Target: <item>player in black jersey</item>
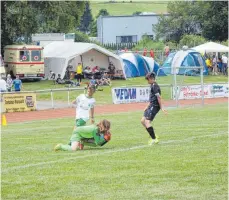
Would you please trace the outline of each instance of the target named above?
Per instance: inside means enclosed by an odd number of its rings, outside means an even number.
[[[167,111],[163,109],[161,98],[161,91],[159,85],[156,83],[155,78],[156,74],[153,72],[146,74],[146,79],[150,85],[150,92],[149,103],[145,109],[144,111],[144,115],[141,120],[142,125],[145,127],[151,137],[149,141],[149,145],[151,145],[155,143],[157,144],[159,141],[157,136],[155,135],[154,130],[151,124],[151,123],[160,109],[161,110],[166,114],[167,114]]]

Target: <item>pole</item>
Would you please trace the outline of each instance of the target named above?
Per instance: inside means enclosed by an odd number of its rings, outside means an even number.
[[[178,101],[177,88],[177,78],[176,71],[176,67],[174,67],[174,83],[175,95],[176,107],[178,107]]]
[[[70,93],[68,88],[68,107],[70,107]]]
[[[202,65],[200,71],[201,69],[200,73],[201,71],[200,75],[201,73],[201,88],[202,94],[201,92],[202,103],[201,101],[203,107],[204,105],[204,86],[203,73],[203,67]]]
[[[53,110],[54,108],[54,104],[53,97],[53,93],[51,89],[51,102]]]

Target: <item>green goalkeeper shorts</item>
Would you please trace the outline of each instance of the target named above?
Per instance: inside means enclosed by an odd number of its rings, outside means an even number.
[[[86,125],[86,121],[84,121],[84,120],[80,118],[81,119],[76,119],[76,125],[77,127]]]

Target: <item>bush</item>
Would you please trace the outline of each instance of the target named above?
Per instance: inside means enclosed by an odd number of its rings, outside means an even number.
[[[229,46],[228,41],[228,40],[221,42],[222,45]]]
[[[188,46],[190,48],[203,44],[207,42],[205,38],[201,36],[195,35],[186,35],[182,36],[182,37],[179,43],[180,48],[181,47],[184,46]]]
[[[75,42],[90,42],[90,40],[88,36],[89,35],[84,34],[83,32],[77,31],[75,33]]]
[[[144,48],[151,49],[151,48],[155,50],[163,50],[164,48],[164,43],[160,41],[154,41],[147,37],[143,36],[143,39],[140,41],[139,42],[133,49],[134,50],[143,50]]]

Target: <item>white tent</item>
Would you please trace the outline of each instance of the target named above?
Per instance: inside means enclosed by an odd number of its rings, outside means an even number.
[[[50,71],[54,72],[56,74],[60,74],[63,79],[68,65],[72,65],[75,72],[76,67],[79,62],[83,64],[83,67],[89,66],[91,68],[98,66],[101,68],[108,69],[109,63],[111,61],[114,65],[116,70],[122,70],[125,78],[124,65],[121,58],[115,54],[95,44],[89,43],[71,43],[60,41],[56,41],[58,42],[53,42],[44,47],[45,69],[45,73],[46,77],[48,76]]]
[[[229,47],[213,42],[207,42],[207,43],[191,48],[201,53],[216,52],[229,52]]]

